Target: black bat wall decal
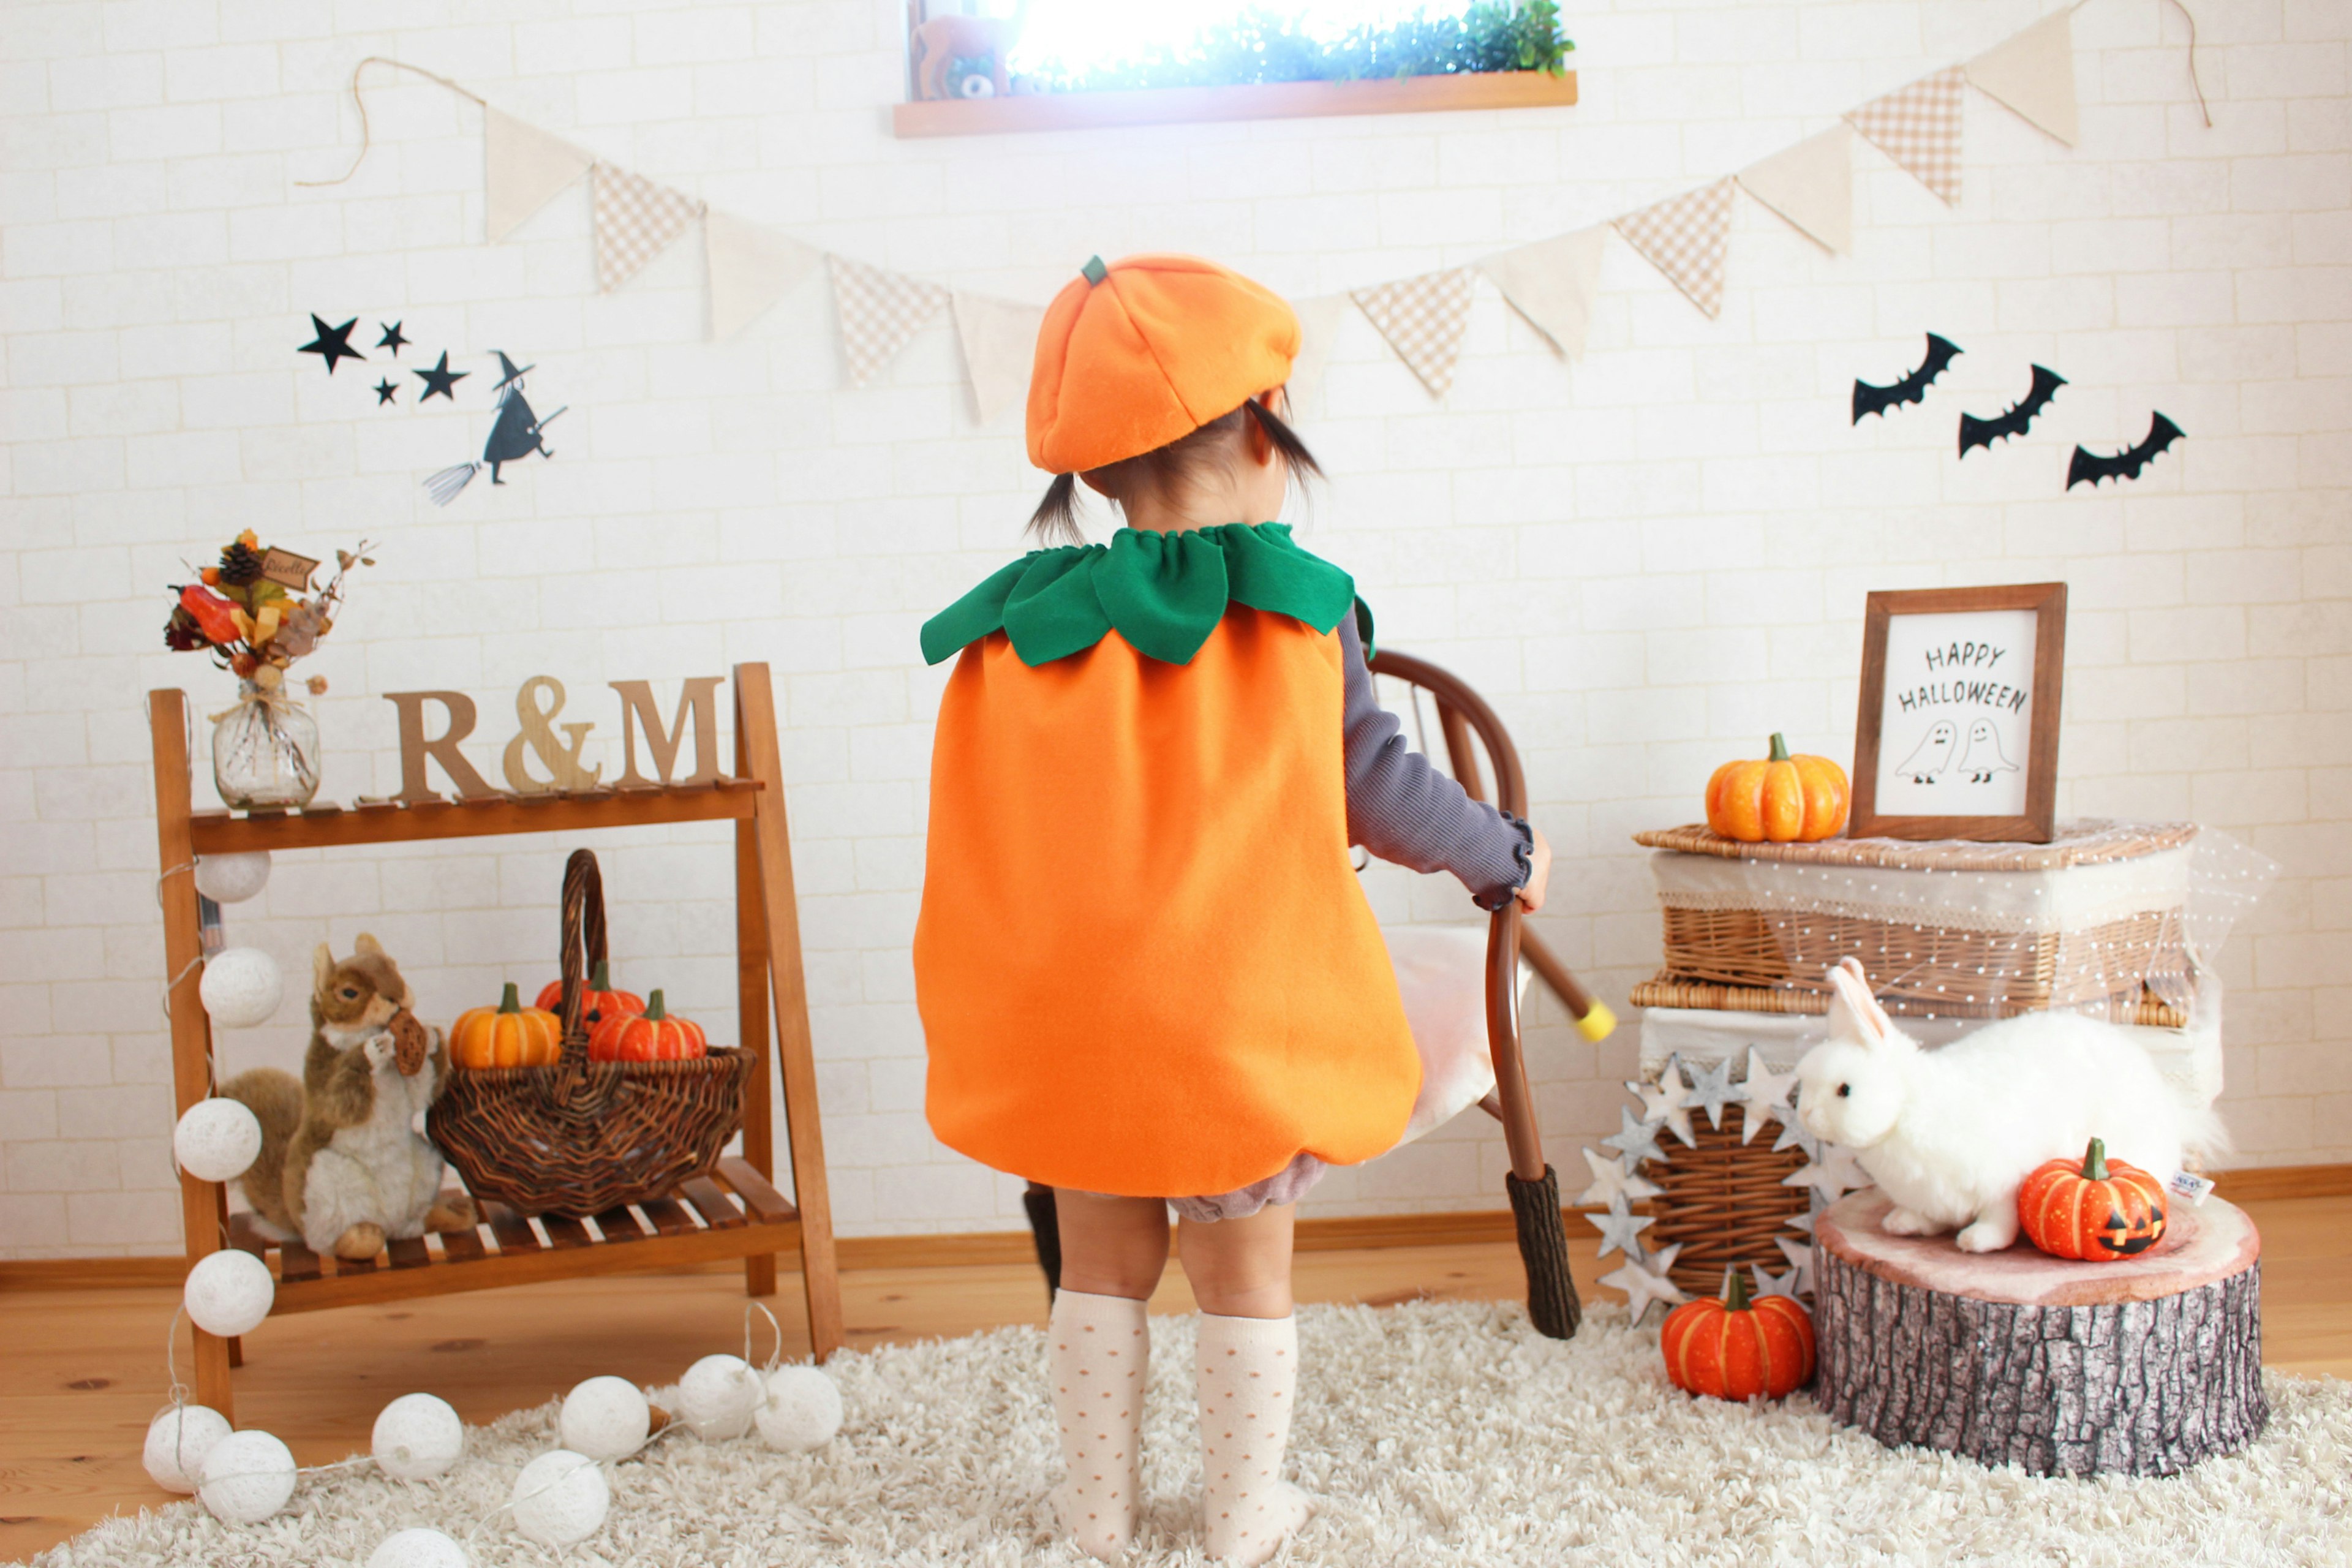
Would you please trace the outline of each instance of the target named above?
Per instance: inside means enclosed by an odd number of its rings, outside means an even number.
[[[2147,464],[2185,434],[2161,412],[2155,412],[2148,436],[2139,445],[2111,456],[2096,456],[2077,444],[2070,461],[2066,489],[2071,490],[2077,483],[2088,481],[2095,485],[2105,479],[2137,479]]]
[[[2065,380],[2042,365],[2033,364],[2032,384],[2026,396],[1997,417],[1985,419],[1962,412],[1958,428],[1958,455],[1963,459],[1971,449],[1989,447],[1995,440],[2026,434],[2034,417],[2050,403],[2056,390],[2066,384]]]
[[[1920,366],[1889,387],[1855,381],[1853,391],[1853,423],[1857,424],[1864,415],[1883,415],[1893,406],[1923,402],[1926,390],[1963,351],[1948,341],[1932,332],[1926,334],[1927,354]]]

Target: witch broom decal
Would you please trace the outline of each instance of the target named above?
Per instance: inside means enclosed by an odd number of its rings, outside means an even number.
[[[498,416],[487,441],[481,461],[456,466],[435,473],[423,482],[433,502],[446,507],[484,466],[489,468],[493,485],[504,485],[499,466],[536,452],[551,459],[555,453],[543,445],[543,428],[569,408],[567,405],[542,419],[536,416],[524,395],[520,378],[536,366],[516,367],[501,350],[498,353],[504,376],[498,384]]]

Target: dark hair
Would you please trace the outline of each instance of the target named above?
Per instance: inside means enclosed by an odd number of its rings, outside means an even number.
[[[1166,495],[1184,489],[1196,475],[1213,465],[1231,472],[1235,459],[1235,438],[1243,435],[1245,420],[1254,425],[1282,457],[1293,473],[1323,477],[1321,467],[1291,426],[1265,401],[1254,398],[1170,444],[1087,473],[1114,502],[1123,504],[1141,495]],[[1030,520],[1026,530],[1048,544],[1083,542],[1076,519],[1076,475],[1056,475]]]

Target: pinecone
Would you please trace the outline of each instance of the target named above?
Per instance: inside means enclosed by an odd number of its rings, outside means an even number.
[[[232,543],[223,551],[220,559],[219,576],[222,584],[232,586],[243,586],[259,579],[263,570],[263,561],[260,552],[239,542]]]

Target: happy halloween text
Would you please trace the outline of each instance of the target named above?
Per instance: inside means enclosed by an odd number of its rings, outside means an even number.
[[[1926,682],[1897,694],[1898,706],[1906,712],[1932,706],[1963,705],[1990,707],[1999,710],[2021,711],[2028,699],[2028,692],[2004,682],[1989,679],[1955,679]],[[1958,641],[1925,650],[1924,662],[1931,673],[1942,671],[1992,670],[2008,653],[2007,648],[1973,641]]]

